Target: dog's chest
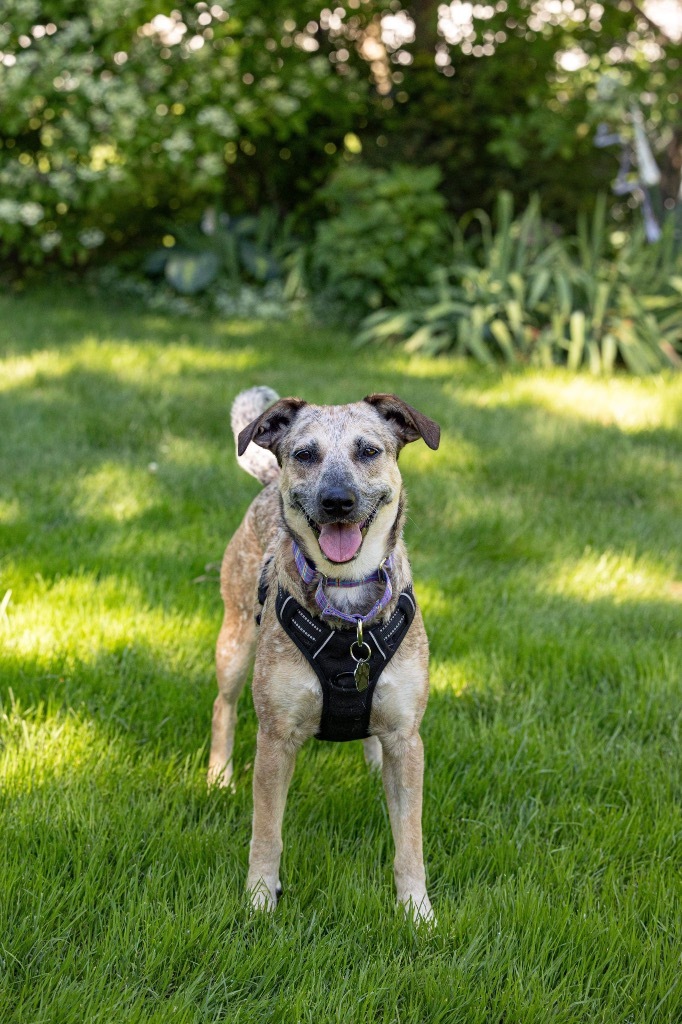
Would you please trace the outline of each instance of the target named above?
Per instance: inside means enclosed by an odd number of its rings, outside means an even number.
[[[376,582],[352,587],[335,586],[329,581],[324,589],[331,606],[349,615],[358,614],[365,615],[383,593],[384,585]]]

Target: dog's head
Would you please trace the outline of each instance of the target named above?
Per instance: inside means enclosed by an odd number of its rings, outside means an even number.
[[[251,441],[273,452],[281,468],[280,487],[286,525],[310,559],[326,574],[343,575],[338,569],[346,563],[353,563],[353,574],[372,570],[388,552],[384,549],[392,530],[397,530],[402,508],[402,483],[396,460],[404,444],[422,438],[431,449],[439,448],[440,429],[437,424],[392,394],[374,394],[355,404],[339,406],[314,406],[294,397],[279,400],[243,430],[238,437],[238,451],[241,456]]]

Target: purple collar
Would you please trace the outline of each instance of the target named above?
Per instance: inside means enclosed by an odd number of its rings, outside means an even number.
[[[377,616],[388,604],[392,596],[392,588],[390,573],[394,563],[392,553],[383,560],[375,571],[359,580],[336,579],[324,576],[306,557],[296,542],[292,540],[292,547],[296,566],[303,582],[307,584],[317,583],[315,601],[323,616],[334,617],[355,624],[364,624]],[[323,589],[326,584],[344,588],[356,587],[367,583],[383,581],[385,585],[384,592],[366,615],[354,614],[350,615],[334,607],[329,601]]]

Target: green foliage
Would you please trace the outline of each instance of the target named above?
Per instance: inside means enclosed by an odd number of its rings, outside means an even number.
[[[220,268],[220,262],[218,257],[215,253],[209,252],[195,254],[187,252],[178,252],[170,255],[165,263],[164,272],[166,279],[181,295],[193,295],[205,290],[215,280]]]
[[[7,0],[0,27],[0,256],[7,261],[34,265],[50,260],[70,265],[88,262],[96,249],[155,234],[171,214],[180,209],[198,218],[207,202],[219,202],[234,214],[265,200],[286,209],[322,182],[335,162],[332,157],[361,109],[367,86],[351,68],[341,78],[324,53],[311,53],[293,44],[285,28],[292,13],[291,5],[271,9],[253,0],[240,1],[239,8],[188,4],[166,16],[147,0],[133,0],[123,8],[109,0],[95,0],[83,14],[68,0],[54,0],[44,12],[36,0]],[[293,4],[295,16],[313,16],[313,3]]]
[[[275,210],[265,208],[256,216],[231,217],[209,208],[205,211],[200,227],[174,226],[168,240],[172,246],[151,251],[143,262],[143,269],[152,278],[162,276],[181,295],[195,295],[204,291],[217,280],[230,287],[254,283],[262,285],[271,281],[287,279],[287,289],[293,295],[300,284],[298,272],[298,242],[291,232],[291,221],[279,221]]]
[[[385,95],[374,96],[367,128],[361,133],[365,160],[387,166],[396,161],[417,164],[438,164],[443,174],[443,191],[450,207],[458,216],[477,206],[492,210],[501,189],[513,193],[516,203],[525,205],[533,193],[541,193],[545,214],[571,230],[580,209],[591,209],[596,193],[608,189],[618,169],[618,155],[593,148],[593,131],[599,119],[612,119],[599,101],[599,86],[605,76],[616,76],[627,84],[630,95],[641,99],[647,130],[655,138],[657,151],[667,156],[671,196],[677,193],[682,144],[679,128],[681,42],[675,43],[645,21],[635,3],[551,4],[512,0],[499,4],[456,4],[454,23],[444,36],[435,30],[439,11],[447,16],[447,6],[435,0],[403,4],[417,21],[416,41],[406,47],[411,59],[390,72],[396,85]],[[433,49],[439,50],[437,71],[433,66]]]
[[[203,291],[180,293],[163,275],[155,280],[125,271],[113,263],[93,270],[87,276],[88,284],[96,294],[114,296],[127,306],[140,307],[167,316],[200,319],[204,321],[208,318],[229,318],[271,320],[287,320],[302,307],[300,297],[290,292],[287,282],[273,280],[262,284],[231,282],[219,276]]]
[[[614,253],[607,239],[605,201],[601,196],[589,226],[583,216],[576,238],[553,237],[542,219],[538,199],[534,199],[521,217],[514,221],[512,197],[504,192],[499,197],[495,230],[483,211],[460,221],[452,263],[433,272],[431,286],[417,291],[398,310],[383,309],[366,318],[358,338],[359,343],[389,339],[403,340],[408,351],[468,353],[484,364],[502,358],[508,362],[565,363],[574,370],[585,362],[593,372],[611,372],[619,358],[633,373],[642,374],[682,362],[682,261],[675,253],[671,231],[656,245],[647,245],[641,232],[623,237],[624,245]],[[475,218],[481,229],[470,239],[466,233]]]
[[[349,149],[373,166],[438,165],[448,207],[458,215],[478,204],[489,210],[502,188],[523,202],[540,190],[547,215],[566,225],[615,177],[616,155],[592,147],[595,121],[618,119],[617,104],[599,98],[606,71],[637,99],[663,169],[662,201],[678,194],[682,147],[678,121],[682,46],[664,38],[628,3],[559,6],[509,0],[501,4],[458,4],[458,23],[447,28],[447,7],[436,0],[409,2],[398,12],[392,0],[365,0],[350,8],[321,9],[316,0],[291,0],[185,4],[165,14],[150,0],[131,0],[123,6],[109,0],[80,5],[70,0],[5,0],[0,27],[0,260],[12,268],[51,262],[80,266],[105,251],[157,237],[168,219],[181,210],[197,218],[213,202],[234,215],[274,205],[281,212],[295,211],[303,228],[320,212],[313,197]],[[386,25],[404,13],[416,22],[415,38],[392,41]]]
[[[264,208],[257,216],[232,217],[208,207],[199,226],[168,225],[163,247],[150,251],[141,262],[138,254],[131,254],[126,261],[114,261],[92,269],[87,278],[96,291],[133,300],[148,309],[170,315],[194,317],[212,316],[269,319],[286,319],[300,308],[305,295],[304,280],[305,250],[291,230],[291,219],[281,220],[273,209]]]
[[[434,167],[420,169],[398,166],[386,171],[369,168],[360,164],[343,167],[321,194],[333,216],[318,225],[311,259],[313,288],[321,293],[320,303],[327,308],[331,302],[345,319],[357,320],[370,309],[375,309],[382,304],[400,302],[409,286],[427,281],[428,269],[441,253],[447,237],[447,220],[444,200],[437,190],[441,173]]]

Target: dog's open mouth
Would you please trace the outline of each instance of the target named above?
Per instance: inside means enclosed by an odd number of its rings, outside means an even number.
[[[366,534],[378,511],[378,504],[366,519],[359,523],[341,522],[318,524],[308,516],[304,509],[299,506],[317,539],[321,550],[328,560],[335,563],[343,563],[349,561],[357,555]]]

